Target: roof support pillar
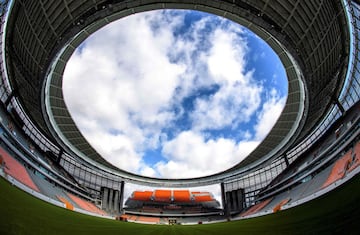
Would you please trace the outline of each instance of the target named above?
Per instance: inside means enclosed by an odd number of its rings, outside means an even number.
[[[5,108],[6,106],[7,108],[10,103],[12,98],[16,96],[16,91],[14,90],[13,89],[5,101],[4,104]]]
[[[119,192],[120,190],[119,201],[119,210],[121,214],[123,208],[124,194],[124,188],[125,182],[123,181],[122,180],[120,184],[120,188]]]
[[[57,164],[59,164],[61,159],[64,152],[64,151],[61,147],[56,160]]]
[[[103,188],[102,189],[102,209],[106,211],[108,211],[108,199],[109,189],[105,187]]]
[[[289,161],[286,154],[284,154],[283,157],[287,167],[290,165]]]
[[[117,214],[119,213],[119,207],[120,209],[119,204],[119,190],[115,190],[114,203],[114,213]]]
[[[113,202],[114,191],[111,187],[110,189],[109,187],[108,192],[109,190],[108,195],[109,195],[108,200],[108,211],[111,211],[109,212],[114,213],[114,200]]]
[[[227,200],[226,195],[225,188],[225,184],[223,181],[221,184],[221,190],[222,204],[224,212],[224,214],[226,217],[230,217],[230,206]]]
[[[344,108],[338,99],[338,98],[333,97],[333,101],[335,105],[337,105],[342,114],[344,114],[346,112]]]

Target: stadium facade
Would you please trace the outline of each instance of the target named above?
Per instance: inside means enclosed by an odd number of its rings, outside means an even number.
[[[7,0],[1,2],[1,29],[0,98],[2,103],[1,112],[1,144],[3,156],[7,152],[25,166],[33,180],[58,187],[101,206],[106,211],[115,214],[122,212],[124,184],[129,183],[159,187],[188,187],[221,184],[223,204],[226,214],[238,213],[249,207],[273,200],[273,206],[288,204],[286,193],[302,202],[313,199],[315,192],[325,192],[333,188],[336,181],[350,178],[359,172],[358,163],[360,77],[360,7],[358,1],[345,0],[305,1],[268,0],[254,1],[232,0],[221,1],[217,0],[169,0],[165,1],[145,0],[96,0],[92,1],[76,0],[53,1]],[[135,13],[155,9],[191,9],[212,13],[232,20],[250,29],[270,45],[282,61],[287,74],[289,91],[285,108],[275,125],[263,142],[244,160],[232,168],[216,174],[192,179],[163,179],[146,177],[130,173],[112,166],[94,150],[78,130],[65,105],[62,92],[62,77],[66,63],[74,51],[89,35],[108,23]],[[344,175],[334,177],[332,170],[343,169]],[[46,188],[40,189],[38,182],[38,190],[51,197]],[[318,187],[309,188],[309,182]],[[66,205],[66,200],[56,197]],[[11,158],[4,157],[6,162]]]

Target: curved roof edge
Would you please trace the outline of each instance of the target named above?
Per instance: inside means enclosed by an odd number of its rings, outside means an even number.
[[[298,64],[304,74],[303,88],[305,92],[304,103],[305,109],[298,128],[283,147],[278,149],[272,156],[267,155],[268,159],[260,162],[254,160],[254,164],[248,164],[246,168],[237,164],[238,169],[232,169],[211,176],[216,181],[211,181],[210,176],[190,179],[157,179],[140,176],[126,172],[126,181],[149,185],[158,185],[176,187],[212,184],[228,178],[238,177],[260,167],[292,148],[320,124],[334,101],[328,95],[338,96],[340,91],[344,86],[344,74],[348,72],[347,64],[350,56],[349,41],[353,35],[349,35],[347,27],[351,24],[346,17],[347,12],[343,5],[346,0],[298,2],[294,3],[284,0],[277,0],[273,2],[257,1],[253,2],[226,0],[222,1],[190,0],[182,0],[180,4],[175,4],[176,0],[155,1],[151,0],[135,1],[126,0],[118,3],[133,13],[144,11],[151,5],[157,5],[155,9],[172,8],[204,10],[231,19],[238,18],[237,14],[249,19],[250,25],[255,24],[266,29],[279,41]],[[108,3],[113,1],[97,0],[90,3],[84,0],[69,10],[65,0],[57,3],[56,14],[47,14],[46,10],[53,9],[52,3],[47,4],[50,8],[46,8],[37,1],[25,1],[10,0],[10,7],[4,23],[6,29],[3,33],[2,47],[4,59],[3,64],[4,69],[1,73],[11,92],[12,84],[16,90],[15,99],[16,104],[22,107],[23,115],[40,129],[37,134],[46,133],[46,136],[51,136],[51,141],[55,140],[71,154],[77,155],[61,141],[49,123],[45,105],[45,84],[44,79],[49,64],[53,64],[53,59],[74,34],[85,29],[86,26],[108,17],[117,6]],[[118,175],[118,169],[107,162],[101,163],[90,159],[91,163],[79,158],[79,161],[110,173]],[[39,35],[43,36],[48,33],[51,40],[39,41]],[[21,38],[22,44],[17,44],[12,40]],[[34,19],[30,19],[34,13],[41,16]],[[50,22],[62,21],[54,27]],[[51,102],[56,101],[55,97],[50,97]],[[95,10],[97,15],[88,15]],[[66,13],[60,14],[66,8]],[[221,179],[218,174],[223,174]],[[42,29],[41,25],[47,26]]]
[[[307,109],[306,97],[306,90],[300,66],[290,53],[277,39],[264,29],[238,15],[236,15],[225,10],[213,8],[209,6],[186,4],[172,4],[156,4],[136,7],[115,13],[92,23],[79,32],[77,35],[70,39],[60,51],[53,61],[49,69],[43,90],[43,112],[46,113],[48,124],[54,135],[64,147],[79,156],[87,162],[101,169],[131,180],[132,181],[145,181],[145,183],[156,182],[162,183],[166,182],[174,184],[179,181],[195,184],[206,184],[223,181],[227,177],[244,173],[257,167],[270,159],[279,156],[284,148],[291,145],[298,132],[301,128],[303,123],[302,121]],[[241,162],[232,168],[216,174],[192,179],[163,179],[140,176],[117,168],[113,166],[105,160],[92,148],[78,130],[69,113],[64,102],[62,92],[62,76],[67,62],[77,47],[89,36],[100,28],[113,21],[134,13],[152,10],[168,8],[173,9],[175,8],[199,10],[215,14],[227,18],[244,26],[251,30],[269,44],[279,57],[283,64],[287,74],[289,91],[286,104],[282,113],[275,125],[268,135],[256,149],[251,153]]]

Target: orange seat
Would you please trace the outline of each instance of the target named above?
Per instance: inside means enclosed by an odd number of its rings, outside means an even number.
[[[252,214],[254,214],[262,209],[271,202],[273,198],[271,198],[254,205],[251,207],[246,211],[240,214],[241,217],[248,216]]]
[[[196,202],[206,202],[215,200],[210,196],[212,195],[198,195],[194,197]]]
[[[77,204],[80,208],[85,210],[91,212],[102,215],[106,215],[106,212],[98,208],[97,206],[90,202],[83,199],[72,194],[68,193],[69,198]]]
[[[191,194],[195,195],[196,194],[200,194],[205,193],[207,192],[194,191],[192,191]]]
[[[128,220],[136,221],[138,218],[138,216],[134,215],[129,215]]]
[[[151,191],[134,191],[132,197],[133,200],[148,201],[150,201],[153,194],[153,192]]]
[[[189,190],[174,190],[173,193],[174,201],[179,202],[189,202],[190,200],[190,194]]]
[[[74,206],[69,201],[63,197],[57,195],[57,197],[60,201],[64,203],[67,209],[72,210],[74,210]]]
[[[160,223],[160,218],[156,217],[148,217],[144,216],[140,216],[135,220],[138,221],[142,222],[155,223]]]
[[[213,201],[214,199],[210,193],[208,192],[191,192],[196,202],[202,202]]]
[[[191,202],[192,199],[195,199],[195,201],[200,202],[214,201],[214,199],[212,195],[208,192],[191,192],[188,190],[176,190],[156,189],[158,190],[150,191],[133,191],[131,199],[133,200],[146,201],[153,200],[159,202],[171,202],[169,201],[173,200],[176,202]]]
[[[324,188],[332,184],[338,180],[344,177],[346,173],[347,169],[351,162],[351,151],[348,151],[345,155],[336,161],[334,165],[328,178],[322,186],[321,188]]]
[[[155,190],[155,194],[154,192],[155,197],[155,201],[170,201],[171,199],[171,190]]]
[[[354,149],[354,159],[349,169],[347,170],[350,172],[357,168],[360,164],[360,142],[358,142]]]
[[[290,198],[287,198],[283,200],[274,207],[273,210],[274,213],[280,211],[283,205],[287,204],[290,200]]]
[[[31,178],[25,167],[16,160],[6,151],[2,148],[0,148],[0,155],[2,156],[4,163],[5,161],[5,166],[4,170],[6,174],[10,175],[18,181],[32,189],[38,192],[40,192],[40,191]]]

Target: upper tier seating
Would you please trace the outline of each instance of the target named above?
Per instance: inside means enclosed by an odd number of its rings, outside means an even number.
[[[192,192],[193,197],[196,202],[206,202],[213,201],[214,199],[210,193],[208,192]]]
[[[155,198],[153,199],[156,201],[160,201],[164,202],[171,201],[171,190],[155,190],[154,195]]]
[[[190,191],[188,190],[174,190],[173,193],[174,201],[179,202],[189,202],[191,199]]]
[[[132,197],[133,200],[147,201],[151,200],[151,198],[153,194],[153,192],[151,191],[134,191]]]
[[[215,200],[212,195],[208,192],[191,192],[188,190],[172,190],[158,189],[153,192],[154,191],[134,191],[132,195],[131,200],[142,201],[166,202],[188,203],[193,202],[210,202]]]
[[[206,202],[215,200],[210,196],[212,195],[196,195],[198,196],[194,196],[196,202]]]

